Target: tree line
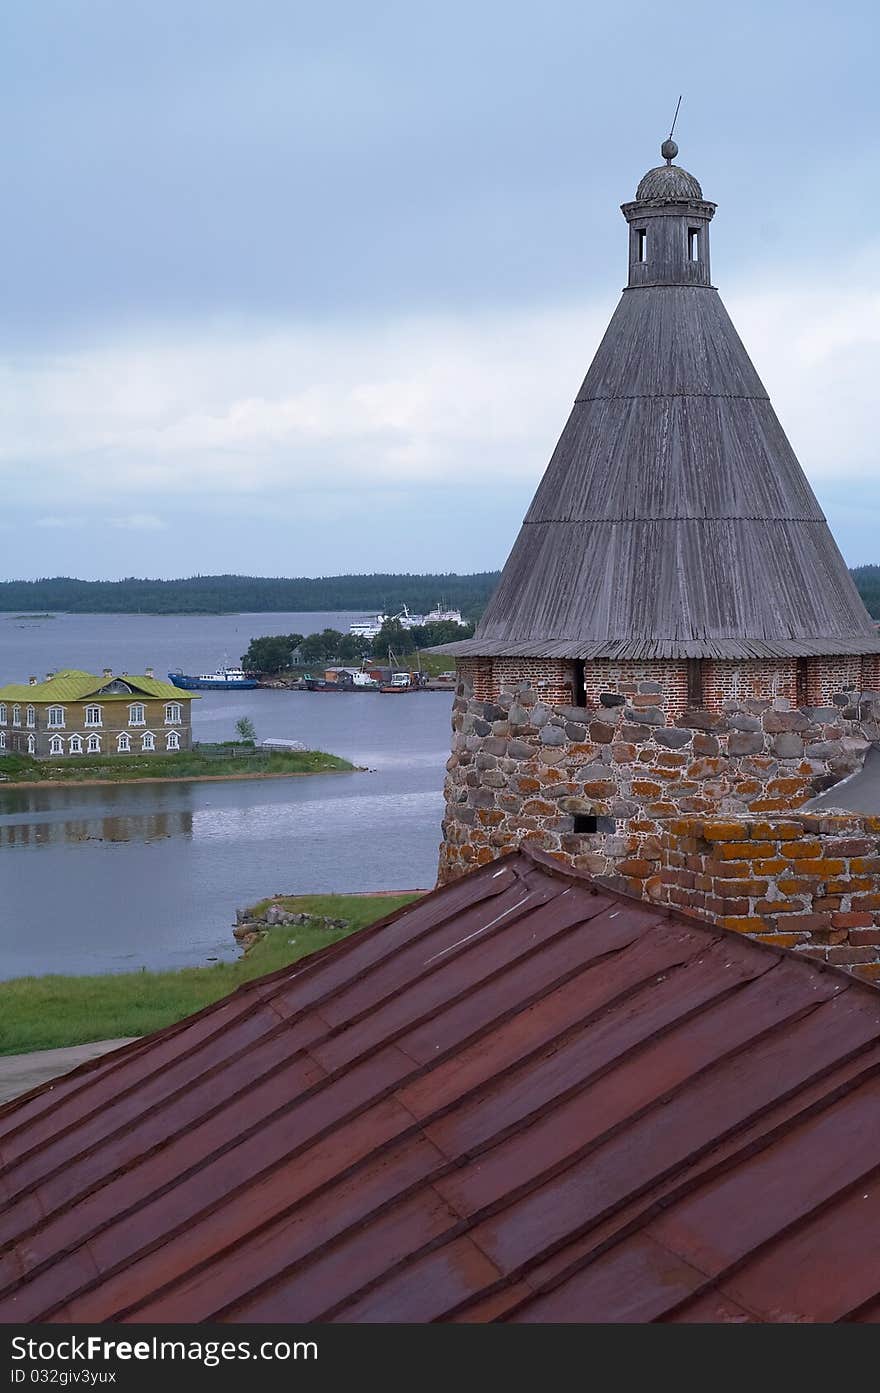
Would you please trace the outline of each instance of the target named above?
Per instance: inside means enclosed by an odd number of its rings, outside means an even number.
[[[117,581],[86,581],[65,577],[0,582],[0,611],[93,613],[208,614],[247,612],[284,612],[347,611],[368,613],[400,611],[405,605],[415,612],[427,612],[440,601],[459,610],[467,620],[478,618],[498,580],[498,571],[470,575],[446,574],[395,574],[347,575],[313,578],[266,578],[231,575],[190,577],[171,580],[128,578]]]
[[[870,614],[876,619],[880,619],[880,565],[873,564],[853,568],[852,575],[861,596]]]
[[[171,580],[128,578],[117,581],[86,581],[65,577],[0,582],[0,612],[30,612],[186,614],[218,614],[244,612],[312,612],[317,611],[396,612],[406,605],[416,612],[429,610],[440,600],[460,610],[466,620],[478,619],[498,581],[499,571],[470,574],[397,574],[345,575],[315,578],[268,578],[231,575],[190,577]],[[853,567],[851,574],[871,616],[880,619],[880,564]]]
[[[269,676],[287,671],[295,666],[316,667],[334,664],[358,666],[365,658],[374,657],[379,661],[387,661],[389,648],[398,659],[415,651],[472,636],[475,627],[472,623],[464,627],[446,620],[406,629],[396,620],[387,620],[376,639],[369,640],[330,628],[305,636],[297,633],[263,636],[252,639],[247,650],[241,657],[242,667],[247,671]]]

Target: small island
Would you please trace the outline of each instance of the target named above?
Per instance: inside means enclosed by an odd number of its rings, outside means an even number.
[[[237,741],[219,745],[203,746],[177,753],[153,755],[88,755],[75,759],[40,759],[20,754],[8,754],[0,762],[0,787],[9,788],[37,784],[57,786],[139,782],[193,781],[289,777],[325,773],[355,772],[358,767],[339,757],[317,750],[269,750],[249,743]]]

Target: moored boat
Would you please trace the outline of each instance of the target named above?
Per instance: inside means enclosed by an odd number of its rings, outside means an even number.
[[[191,676],[178,671],[168,673],[168,678],[175,686],[184,690],[240,690],[256,688],[259,684],[256,678],[252,677],[240,668],[221,667],[213,673]]]

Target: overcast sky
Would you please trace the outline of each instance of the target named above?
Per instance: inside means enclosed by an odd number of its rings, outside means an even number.
[[[719,207],[712,229],[714,277],[850,564],[880,560],[880,480],[876,426],[880,355],[877,7],[868,0],[594,4],[584,0],[445,0],[444,5],[233,0],[29,0],[0,14],[0,288],[0,575],[160,576],[227,571],[294,575],[380,570],[482,570],[502,565],[625,280],[626,228],[618,208],[658,156],[680,90],[679,157]]]

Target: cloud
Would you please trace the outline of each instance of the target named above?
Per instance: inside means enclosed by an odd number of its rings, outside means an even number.
[[[522,306],[503,312],[412,316],[372,322],[271,326],[237,323],[154,329],[76,352],[0,361],[0,406],[4,416],[0,471],[8,504],[32,505],[36,481],[58,510],[38,519],[40,527],[75,529],[103,518],[121,532],[159,533],[172,508],[325,521],[356,518],[358,509],[383,496],[411,500],[473,487],[528,499],[547,461],[615,303],[611,298],[564,305]],[[841,498],[877,476],[874,430],[876,382],[880,376],[880,296],[862,274],[872,249],[865,248],[830,281],[801,266],[732,284],[724,297],[809,477],[818,488]]]
[[[140,532],[149,532],[165,530],[167,525],[158,515],[147,513],[133,513],[128,515],[109,518],[110,526],[119,529]]]

